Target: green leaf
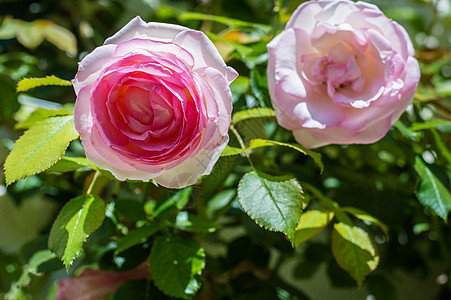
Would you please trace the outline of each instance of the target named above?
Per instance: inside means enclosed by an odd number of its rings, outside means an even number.
[[[299,144],[285,143],[269,140],[259,139],[255,139],[250,142],[250,147],[258,147],[275,145],[287,147],[291,148],[311,157],[320,168],[322,173],[324,166],[322,163],[321,158],[321,154],[308,149]]]
[[[67,115],[71,115],[71,113],[65,109],[51,110],[42,108],[38,108],[32,112],[26,119],[20,122],[15,125],[15,129],[24,129],[29,128],[36,123],[40,121],[42,121],[50,117]]]
[[[117,247],[115,251],[115,255],[116,255],[138,244],[144,243],[151,235],[155,234],[158,230],[158,226],[154,223],[149,223],[142,226],[131,231],[126,235],[120,239],[117,244]]]
[[[379,262],[379,258],[375,244],[371,240],[368,234],[361,228],[343,223],[336,223],[332,232],[331,242],[333,254],[337,263],[355,279],[360,287],[367,275],[376,269]]]
[[[230,84],[230,88],[232,92],[232,102],[234,103],[238,101],[240,97],[246,93],[249,89],[249,78],[245,76],[241,75],[240,75]]]
[[[71,157],[63,156],[57,163],[45,171],[48,172],[60,172],[62,173],[75,171],[82,168],[90,168],[94,170],[98,170],[98,167],[90,162],[89,160],[83,157]]]
[[[321,160],[321,154],[313,151],[302,146],[303,145],[288,143],[284,143],[270,140],[260,139],[254,139],[250,141],[249,147],[245,148],[240,148],[229,146],[227,145],[223,152],[222,152],[221,156],[229,156],[236,155],[249,152],[250,151],[261,147],[274,146],[282,146],[291,148],[311,157],[320,168],[322,173],[324,166]]]
[[[219,226],[205,217],[199,215],[191,214],[185,211],[180,211],[177,215],[174,226],[182,230],[196,232],[214,232],[217,228]]]
[[[179,191],[178,191],[168,199],[158,206],[155,210],[153,214],[154,217],[156,217],[168,209],[174,206],[178,209],[182,209],[189,201],[192,189],[192,187],[187,187],[183,189]]]
[[[180,298],[191,298],[200,287],[200,282],[196,279],[196,275],[200,275],[205,265],[205,255],[203,250],[195,241],[177,236],[171,237],[160,237],[155,241],[149,258],[150,270],[156,286],[167,295]]]
[[[30,284],[31,280],[30,274],[39,276],[41,272],[39,272],[39,266],[48,262],[55,258],[56,256],[48,250],[40,250],[42,251],[35,252],[28,262],[23,268],[23,272],[17,281],[12,284],[10,289],[7,293],[2,296],[6,297],[3,299],[25,299],[25,297],[21,297],[24,293],[23,289]]]
[[[285,233],[292,242],[294,241],[294,233],[302,212],[304,198],[302,188],[294,178],[279,178],[271,177],[265,174],[259,173],[253,171],[244,175],[239,184],[238,189],[238,198],[241,205],[248,215],[260,226],[273,231],[277,231]]]
[[[121,221],[135,222],[146,219],[146,215],[141,202],[131,199],[119,199],[114,202],[115,211],[117,215]]]
[[[247,148],[243,149],[243,148],[234,147],[227,145],[221,154],[221,156],[231,156],[241,154],[243,154],[253,149]]]
[[[302,243],[306,241],[315,236],[325,229],[334,216],[334,212],[327,212],[316,210],[311,210],[303,213],[301,216],[294,235],[294,245],[297,247]]]
[[[447,189],[441,182],[423,162],[421,158],[417,156],[415,159],[415,163],[414,167],[421,179],[421,183],[417,191],[417,196],[419,200],[424,206],[429,208],[442,218],[447,223],[448,214],[451,209],[451,193]]]
[[[71,86],[72,82],[70,81],[61,79],[53,75],[49,76],[47,76],[43,78],[25,78],[19,81],[17,87],[17,92],[24,92],[36,87],[43,86],[55,85],[58,86]]]
[[[13,149],[6,159],[4,166],[6,179],[6,184],[9,185],[16,181],[41,172],[47,169],[56,163],[63,155],[70,142],[79,136],[78,132],[74,129],[73,116],[63,116],[61,117],[53,117],[37,123],[24,133],[16,142]]]
[[[31,279],[30,278],[29,273],[36,275],[37,275],[41,272],[38,271],[39,266],[51,260],[57,256],[48,250],[40,250],[42,251],[35,252],[28,262],[24,267],[24,270],[21,276],[17,282],[18,287],[19,286],[25,286],[29,284]]]
[[[51,228],[48,245],[49,249],[61,259],[66,267],[68,269],[76,257],[81,253],[83,245],[87,237],[101,225],[105,217],[105,204],[101,199],[93,195],[84,195],[70,200],[62,209]]]
[[[273,109],[271,108],[253,108],[251,109],[245,110],[234,113],[232,117],[232,124],[235,124],[241,121],[253,118],[268,118],[275,117],[275,113]]]
[[[342,211],[347,212],[355,216],[355,217],[364,221],[367,221],[379,227],[384,233],[387,238],[389,238],[389,231],[387,225],[386,225],[382,222],[376,218],[370,215],[366,212],[362,210],[358,209],[354,207],[343,207],[339,209]]]
[[[236,195],[236,189],[231,188],[219,192],[214,195],[207,203],[206,212],[209,217],[216,213],[217,212],[222,210],[227,209],[228,206],[235,197]]]

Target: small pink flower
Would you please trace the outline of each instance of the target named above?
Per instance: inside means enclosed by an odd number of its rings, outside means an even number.
[[[306,147],[313,148],[329,144],[372,143],[382,138],[392,125],[412,102],[420,76],[419,68],[410,39],[403,27],[386,17],[376,6],[362,2],[355,3],[347,0],[322,0],[303,3],[293,14],[285,29],[269,43],[268,79],[269,89],[277,119],[281,126],[293,131],[295,139]]]
[[[228,141],[228,129],[231,117],[232,105],[229,85],[238,75],[234,70],[226,65],[210,40],[201,32],[188,29],[180,26],[161,23],[145,23],[137,16],[113,36],[107,39],[104,45],[97,48],[82,60],[73,83],[77,98],[75,109],[75,128],[79,133],[89,160],[112,173],[118,179],[146,180],[151,179],[166,187],[179,188],[195,183],[200,176],[209,173]]]
[[[143,263],[135,269],[121,273],[108,272],[95,269],[85,269],[79,276],[71,278],[65,278],[58,281],[57,288],[57,293],[54,300],[99,300],[104,299],[105,296],[116,291],[122,283],[128,280],[135,280],[149,277],[150,275],[149,268],[147,263]]]

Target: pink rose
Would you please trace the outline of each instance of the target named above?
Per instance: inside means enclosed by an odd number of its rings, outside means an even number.
[[[384,16],[376,6],[362,2],[324,0],[306,2],[299,6],[292,16],[284,30],[269,43],[268,79],[269,89],[277,119],[281,126],[293,131],[295,139],[306,147],[313,148],[329,144],[372,143],[382,138],[407,107],[412,102],[420,76],[418,63],[414,57],[414,50],[406,32],[400,25]]]
[[[229,85],[238,75],[234,70],[226,65],[210,40],[202,32],[175,25],[159,23],[147,23],[136,17],[81,61],[73,83],[77,98],[75,108],[75,128],[79,133],[89,160],[112,173],[118,179],[146,180],[151,179],[166,187],[179,188],[195,183],[200,176],[209,173],[228,141],[228,129],[231,118],[232,105]]]
[[[149,268],[147,263],[143,263],[135,269],[125,272],[120,273],[108,272],[95,269],[85,269],[79,276],[71,278],[65,278],[58,281],[57,288],[57,293],[54,300],[99,300],[104,299],[105,296],[116,291],[122,283],[128,280],[135,280],[149,277],[150,275]]]

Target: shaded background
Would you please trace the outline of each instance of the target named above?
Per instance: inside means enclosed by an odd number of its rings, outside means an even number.
[[[341,205],[355,206],[365,210],[385,222],[390,227],[390,240],[386,239],[380,231],[365,223],[380,248],[381,262],[377,270],[369,276],[361,289],[334,261],[330,249],[329,229],[294,251],[280,234],[265,232],[253,223],[234,201],[225,217],[229,218],[222,229],[204,240],[203,245],[211,259],[207,264],[207,275],[222,260],[221,268],[232,269],[236,261],[251,260],[258,266],[271,268],[284,283],[274,283],[288,293],[265,294],[265,281],[245,272],[230,282],[232,294],[223,293],[223,298],[248,299],[252,296],[262,299],[296,299],[296,289],[300,300],[305,295],[313,299],[451,299],[449,276],[450,267],[451,229],[418,202],[415,197],[418,180],[413,169],[415,152],[409,139],[393,127],[389,134],[377,144],[358,146],[328,146],[321,149],[326,169],[321,176],[310,160],[289,150],[276,148],[255,153],[256,161],[261,157],[261,169],[272,169],[277,162],[279,173],[289,173],[320,188]],[[35,107],[53,106],[42,99],[63,105],[74,103],[75,97],[72,88],[58,87],[39,88],[18,96],[15,92],[17,81],[24,77],[41,77],[52,74],[69,80],[75,76],[78,61],[135,16],[140,15],[144,20],[174,23],[224,36],[228,27],[216,22],[184,18],[182,12],[197,12],[227,17],[274,26],[273,34],[283,29],[283,20],[303,1],[278,2],[255,0],[174,1],[164,0],[105,0],[43,1],[1,0],[0,5],[0,147],[0,162],[4,160],[14,142],[23,131],[14,129],[14,124]],[[64,203],[80,193],[87,174],[83,172],[59,175],[47,174],[32,176],[5,189],[3,176],[0,171],[0,295],[10,290],[33,252],[46,247],[49,227]],[[416,48],[422,71],[421,83],[413,109],[402,117],[405,123],[437,117],[449,120],[451,115],[451,10],[449,1],[407,0],[367,1],[377,4],[387,15],[405,26]],[[272,34],[241,31],[229,34],[228,39],[247,48],[218,41],[216,45],[231,66],[242,75],[232,86],[235,111],[254,106],[269,106],[270,102],[265,87],[265,46]],[[27,293],[35,299],[45,299],[56,278],[68,276],[56,262],[47,269],[55,272],[33,278]],[[449,188],[449,166],[439,157],[431,135],[425,132],[420,144],[430,150],[422,156],[429,163],[434,162],[443,169],[436,169],[443,183]],[[280,129],[275,134],[273,122],[254,121],[246,123],[248,134],[243,134],[247,140],[255,136],[273,135],[283,140],[292,141],[291,133]],[[219,167],[226,168],[236,165],[235,178],[229,179],[220,190],[232,191],[245,169],[242,159],[222,159]],[[84,155],[80,142],[74,141],[68,150],[71,155]],[[451,127],[441,132],[445,144],[449,148]],[[51,21],[38,28],[27,23],[40,19]],[[283,16],[273,9],[275,3],[283,9]],[[47,39],[46,35],[58,34],[57,40]],[[65,27],[70,33],[60,30],[57,26]],[[24,20],[21,24],[10,20]],[[219,247],[215,239],[222,240]],[[14,26],[21,28],[14,33]]]

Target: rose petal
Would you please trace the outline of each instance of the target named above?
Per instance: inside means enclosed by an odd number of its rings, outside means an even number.
[[[119,31],[111,37],[105,40],[105,45],[110,44],[114,44],[119,45],[119,44],[136,38],[145,39],[150,39],[158,41],[171,42],[174,37],[181,32],[189,29],[185,27],[177,25],[162,23],[149,22],[149,23],[144,22],[138,15],[128,23]]]

